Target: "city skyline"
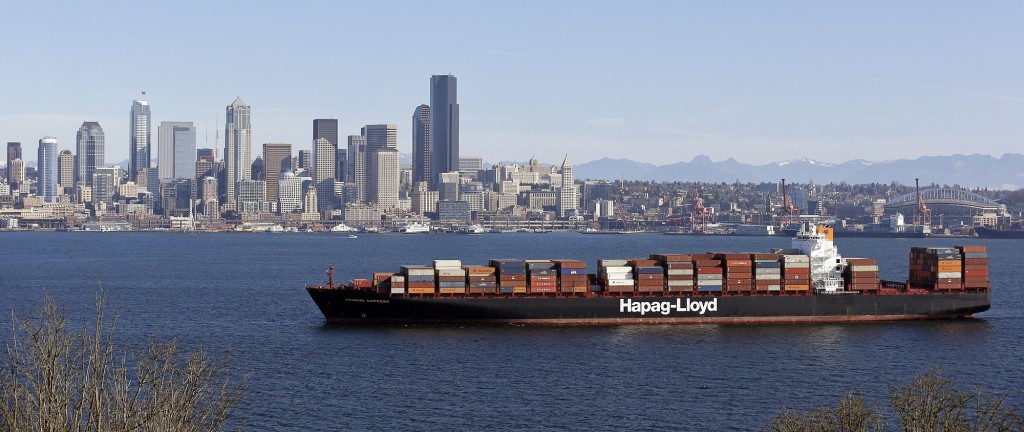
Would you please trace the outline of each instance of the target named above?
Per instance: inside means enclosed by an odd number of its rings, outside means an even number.
[[[198,147],[216,147],[224,99],[240,94],[257,109],[253,143],[282,142],[310,149],[309,119],[340,118],[339,136],[347,136],[366,124],[397,123],[400,151],[411,154],[410,110],[430,100],[422,82],[427,75],[451,73],[461,78],[461,153],[482,154],[490,161],[513,160],[523,152],[553,163],[569,152],[579,164],[604,156],[649,162],[684,161],[703,153],[718,161],[732,157],[749,164],[807,157],[832,162],[856,159],[887,160],[970,152],[995,155],[1018,150],[1024,130],[1024,86],[1018,78],[1024,66],[1012,41],[1021,40],[1023,5],[1007,1],[973,5],[923,3],[879,4],[694,4],[655,1],[627,10],[600,2],[581,10],[569,4],[496,5],[449,3],[392,7],[370,4],[322,4],[313,18],[300,5],[245,5],[228,2],[202,6],[203,14],[184,14],[183,10],[166,11],[173,19],[146,22],[152,37],[135,39],[99,29],[116,28],[154,10],[150,4],[127,10],[101,4],[88,9],[97,24],[75,31],[35,32],[30,23],[46,21],[55,29],[76,29],[77,9],[43,4],[12,4],[5,12],[16,19],[0,30],[4,40],[26,40],[5,50],[5,64],[11,65],[1,85],[9,103],[0,105],[0,141],[32,142],[51,134],[67,147],[81,121],[97,121],[107,128],[108,162],[128,159],[129,140],[124,107],[143,90],[153,106],[153,120],[184,120],[196,123]],[[222,23],[235,21],[241,8],[247,26],[275,29],[253,35],[228,71],[216,42]],[[104,61],[86,69],[31,68],[96,47],[124,47],[104,54]],[[360,52],[367,67],[344,68],[344,54],[328,58],[311,54],[325,41],[337,41],[337,53]],[[339,26],[330,24],[339,16],[387,16],[392,32],[380,32],[381,17]],[[139,56],[155,46],[191,53],[168,64],[157,56]],[[444,44],[400,44],[430,28]],[[462,26],[437,27],[427,17],[464,21]],[[193,32],[174,31],[181,19],[192,23]],[[246,71],[226,86],[222,78],[240,70]],[[314,68],[303,67],[311,57],[326,61]],[[532,28],[528,35],[519,31],[524,23]]]

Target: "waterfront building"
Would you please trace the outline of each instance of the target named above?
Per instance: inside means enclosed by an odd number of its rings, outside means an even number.
[[[197,196],[196,189],[196,180],[193,178],[177,178],[161,184],[161,203],[165,216],[184,217],[190,216],[193,203]]]
[[[317,192],[318,206],[318,210],[323,211],[328,211],[338,208],[334,199],[335,177],[336,148],[327,138],[319,138],[314,141],[313,148],[313,178]]]
[[[457,80],[455,76],[450,75],[435,75],[431,77],[431,84],[429,149],[431,161],[429,170],[431,174],[429,181],[433,189],[437,189],[440,179],[439,174],[458,170],[459,146],[459,106],[457,100]]]
[[[225,205],[228,210],[235,209],[237,200],[237,185],[239,181],[251,179],[251,107],[238,97],[233,103],[226,107],[225,146],[224,156],[225,168]]]
[[[160,180],[167,180],[179,178],[194,178],[194,174],[196,155],[196,130],[192,122],[161,122],[158,128],[158,176]]]
[[[578,209],[578,197],[577,188],[575,184],[571,163],[566,154],[561,167],[561,183],[559,188],[559,192],[557,206],[558,216],[564,218],[576,214]]]
[[[94,205],[102,203],[108,204],[113,202],[113,198],[120,185],[120,175],[121,171],[116,167],[98,167],[93,173],[90,183],[92,187],[92,201]]]
[[[73,194],[74,184],[74,164],[75,160],[74,156],[70,150],[61,150],[58,156],[58,182],[60,186],[57,192],[61,195]]]
[[[24,178],[23,171],[20,180],[15,180],[15,171],[12,169],[14,160],[18,159],[23,160],[22,147],[20,142],[8,142],[7,145],[6,161],[7,173],[7,181],[11,188],[16,188],[19,182],[23,181]]]
[[[250,180],[239,181],[238,186],[238,211],[241,213],[250,213],[269,212],[273,210],[266,198],[265,182],[260,180]]]
[[[96,169],[105,166],[105,134],[98,122],[88,122],[84,122],[77,133],[76,140],[76,145],[75,182],[79,185],[92,185],[93,175]]]
[[[202,206],[203,213],[208,216],[215,216],[218,212],[218,182],[216,177],[212,176],[204,176],[199,182],[199,199]]]
[[[57,190],[59,183],[57,141],[55,137],[47,136],[39,140],[37,160],[37,171],[38,175],[37,184],[37,191],[36,195],[46,202],[56,202]]]
[[[279,202],[279,185],[282,172],[291,172],[292,147],[291,144],[281,143],[265,143],[263,147],[264,175],[266,183],[266,199],[271,202]]]
[[[471,220],[472,216],[469,203],[465,201],[439,201],[437,204],[437,219],[444,221],[466,221]]]
[[[397,208],[399,196],[399,153],[397,149],[385,147],[376,149],[373,153],[375,178],[373,182],[373,196],[372,200],[378,208],[384,211]]]
[[[422,104],[415,109],[412,118],[412,127],[411,131],[412,141],[412,183],[423,182],[428,182],[431,177],[430,170],[430,148],[429,144],[430,130],[430,105]]]
[[[150,129],[151,121],[151,111],[147,101],[143,100],[134,100],[132,106],[130,113],[130,144],[129,167],[128,172],[129,180],[137,182],[138,173],[143,169],[150,168],[151,158],[151,133]]]
[[[458,171],[453,171],[451,172],[445,172],[440,174],[440,184],[438,188],[439,194],[439,199],[442,201],[455,201],[459,200],[460,182],[460,176]]]
[[[439,193],[435,190],[429,190],[428,186],[426,182],[416,182],[413,186],[410,196],[411,202],[411,210],[415,213],[422,215],[429,213],[436,213],[437,209],[437,203],[439,199]]]
[[[303,208],[303,190],[305,181],[312,181],[307,177],[299,177],[294,173],[290,171],[281,171],[279,174],[278,189],[278,211],[282,214],[297,212],[301,212]]]

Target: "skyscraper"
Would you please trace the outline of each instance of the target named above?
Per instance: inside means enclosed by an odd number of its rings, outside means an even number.
[[[58,156],[58,182],[60,186],[59,194],[72,194],[75,186],[74,177],[74,156],[71,151],[66,149],[61,151]]]
[[[367,175],[366,138],[361,135],[350,135],[348,138],[348,151],[350,167],[347,182],[353,184],[356,191],[355,196],[356,202],[365,203],[367,199]]]
[[[366,125],[361,130],[361,134],[365,137],[366,145],[366,150],[369,152],[382,148],[397,148],[397,126],[393,124],[377,124],[373,125]]]
[[[47,202],[56,202],[57,190],[59,182],[57,141],[55,137],[47,136],[39,140],[39,143],[37,159],[38,169],[37,196],[42,198]]]
[[[386,147],[377,149],[372,152],[375,177],[373,179],[373,195],[372,200],[380,210],[386,210],[398,207],[399,187],[399,151],[394,148]]]
[[[84,122],[77,133],[76,146],[75,180],[78,186],[93,186],[93,175],[96,169],[104,167],[105,163],[105,134],[98,122],[88,122]]]
[[[7,142],[7,157],[6,161],[7,173],[7,181],[11,186],[13,190],[15,186],[13,171],[13,161],[16,159],[23,159],[21,143],[19,142]]]
[[[573,174],[572,165],[568,160],[567,154],[561,166],[561,183],[558,194],[557,207],[559,217],[567,217],[576,213],[578,208],[578,196]]]
[[[226,107],[225,148],[224,154],[225,168],[225,203],[229,208],[234,207],[236,200],[236,186],[239,181],[251,179],[250,171],[251,167],[251,126],[250,122],[251,108],[238,97],[233,103]]]
[[[159,151],[158,164],[158,177],[162,180],[168,180],[178,178],[194,178],[195,174],[196,148],[196,130],[192,122],[161,122],[158,128],[158,147]]]
[[[147,101],[143,100],[134,100],[132,106],[130,113],[130,151],[128,176],[130,181],[136,181],[139,170],[150,167],[151,157],[151,135],[150,130],[151,118],[150,107]],[[91,172],[89,178],[89,183],[91,186]],[[77,181],[82,182],[81,177]]]
[[[298,150],[298,167],[309,171],[312,167],[312,155],[310,150]]]
[[[440,179],[439,174],[458,170],[459,146],[459,106],[457,102],[457,81],[454,75],[433,75],[431,79],[431,84],[429,149],[431,161],[429,171],[431,189],[436,190]]]
[[[334,183],[336,152],[336,147],[326,138],[319,138],[314,141],[313,148],[313,179],[317,193],[318,201],[318,210],[322,211],[331,210],[335,207],[334,192]]]
[[[263,155],[266,184],[266,200],[275,203],[279,202],[280,180],[282,171],[291,172],[291,144],[281,143],[265,143],[263,146]]]
[[[214,162],[215,160],[214,149],[206,148],[197,149],[197,161],[207,161]]]
[[[429,105],[423,104],[416,108],[412,117],[412,177],[413,184],[420,182],[428,182],[431,177],[430,170],[430,149],[429,145],[430,129],[430,109]]]
[[[338,139],[338,119],[313,119],[313,138],[314,142],[321,137],[326,139],[337,148],[339,144]]]

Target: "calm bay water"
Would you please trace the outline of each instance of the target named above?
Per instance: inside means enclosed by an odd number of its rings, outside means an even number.
[[[1024,242],[970,239],[837,239],[843,255],[878,258],[884,279],[904,280],[910,246],[947,246],[964,243],[988,245],[994,308],[972,320],[862,324],[829,324],[569,327],[324,327],[323,318],[302,287],[308,283],[324,283],[327,264],[334,264],[339,278],[368,277],[374,271],[397,271],[400,264],[425,264],[438,257],[482,265],[490,258],[580,258],[593,266],[596,259],[640,257],[655,252],[758,251],[789,246],[785,238],[666,236],[662,235],[502,234],[475,236],[447,234],[413,235],[363,235],[355,239],[329,234],[39,233],[0,233],[0,339],[10,341],[11,311],[23,314],[34,310],[48,291],[56,296],[75,321],[92,316],[94,294],[101,288],[121,311],[118,334],[128,343],[141,343],[150,337],[177,338],[185,348],[201,347],[214,353],[231,353],[238,370],[251,374],[246,395],[235,411],[237,425],[247,430],[748,430],[761,428],[782,406],[805,409],[833,403],[850,387],[882,402],[890,383],[908,381],[914,374],[938,365],[961,383],[1007,394],[1011,403],[1024,406],[1024,284],[1019,274]]]

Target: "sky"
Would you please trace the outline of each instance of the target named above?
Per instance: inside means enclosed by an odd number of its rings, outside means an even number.
[[[531,156],[552,164],[567,156],[576,164],[608,156],[662,165],[701,156],[758,164],[800,158],[836,163],[856,159],[878,161],[958,154],[1024,153],[1024,2],[882,1],[836,2],[778,1],[430,1],[254,1],[94,2],[15,2],[5,5],[0,40],[0,141],[21,141],[31,160],[41,136],[57,136],[60,148],[74,150],[75,133],[83,121],[98,121],[105,130],[107,163],[128,159],[130,105],[145,90],[154,121],[193,121],[197,128],[197,147],[214,147],[218,128],[223,136],[224,109],[239,96],[252,107],[253,157],[269,142],[292,143],[294,151],[311,148],[313,118],[338,118],[341,136],[356,135],[364,124],[397,124],[399,151],[411,153],[411,117],[416,106],[429,102],[429,76],[449,73],[458,77],[461,155],[482,155],[487,162],[528,160]],[[153,155],[158,153],[154,126]]]

